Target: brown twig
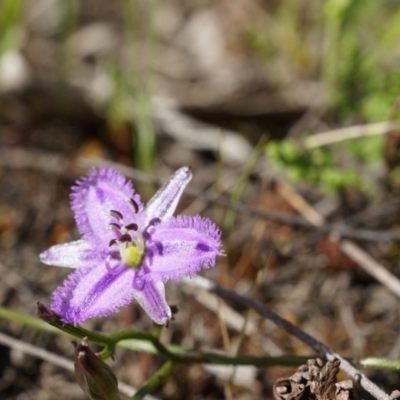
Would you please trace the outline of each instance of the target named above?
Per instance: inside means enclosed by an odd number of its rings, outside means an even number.
[[[282,328],[291,335],[297,338],[308,345],[318,353],[324,356],[327,360],[332,361],[335,359],[339,359],[341,363],[340,368],[350,377],[359,383],[366,391],[379,400],[390,400],[389,396],[346,360],[338,354],[334,352],[324,344],[302,330],[281,317],[270,309],[263,305],[257,301],[242,296],[233,291],[221,287],[215,284],[211,281],[199,276],[189,279],[185,279],[185,282],[216,294],[226,299],[233,301],[243,307],[254,310],[262,316],[270,320]]]
[[[54,365],[72,372],[74,372],[74,363],[67,359],[56,354],[50,352],[46,350],[4,334],[0,332],[0,343],[8,347],[19,350],[26,354],[39,358]],[[119,391],[130,398],[138,390],[131,386],[121,382],[119,382],[118,385]],[[152,396],[148,396],[144,399],[151,400],[156,400],[158,399]]]
[[[343,141],[361,137],[386,134],[397,126],[392,121],[384,121],[386,122],[373,123],[371,124],[351,126],[320,133],[307,137],[304,141],[305,148],[311,149],[322,146],[334,144]]]
[[[33,345],[14,338],[5,334],[0,332],[0,344],[4,345],[13,349],[16,349],[26,354],[39,358],[59,367],[74,372],[74,367],[73,362],[65,358]]]
[[[366,252],[354,243],[348,240],[342,240],[343,236],[340,230],[332,232],[332,237],[339,241],[340,250],[344,253],[361,267],[365,271],[372,276],[379,282],[397,296],[400,297],[400,280],[392,274],[382,265],[375,260]],[[314,218],[310,218],[309,213],[304,211],[303,204],[307,202],[303,199],[302,205],[300,207],[297,201],[292,200],[300,195],[289,185],[285,183],[278,184],[283,188],[279,192],[285,200],[295,208],[314,224],[316,223]],[[324,220],[321,215],[321,224]],[[308,205],[307,211],[311,206]]]
[[[0,166],[18,169],[33,169],[42,171],[47,173],[58,174],[64,173],[68,167],[68,162],[67,158],[55,153],[51,153],[37,150],[18,148],[7,148],[0,150]]]
[[[360,266],[369,274],[398,297],[400,298],[400,280],[386,269],[384,266],[379,263],[368,254],[355,244],[347,240],[340,241],[340,247],[343,252]]]

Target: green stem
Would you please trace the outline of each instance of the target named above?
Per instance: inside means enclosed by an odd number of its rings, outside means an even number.
[[[81,339],[87,337],[89,341],[96,344],[105,346],[106,347],[115,345],[115,343],[107,336],[103,334],[96,332],[91,331],[81,327],[68,324],[63,324],[59,319],[54,321],[48,321],[49,324],[68,334]]]
[[[233,357],[215,353],[205,352],[196,352],[177,345],[164,345],[151,333],[131,330],[127,330],[114,333],[108,336],[100,333],[91,331],[84,328],[62,323],[59,319],[54,317],[49,321],[45,322],[40,319],[0,306],[0,318],[40,331],[53,334],[67,334],[81,339],[87,337],[89,341],[105,347],[101,358],[107,358],[113,355],[114,348],[118,346],[131,350],[141,352],[160,355],[175,363],[197,363],[227,365],[251,365],[262,368],[274,366],[297,366],[305,364],[307,360],[316,356],[295,356],[291,355],[275,357],[259,356],[237,356]],[[386,370],[400,370],[400,359],[393,359],[382,357],[367,357],[357,360],[349,360],[353,364],[365,369]]]
[[[33,316],[18,312],[18,311],[11,310],[5,307],[0,306],[0,318],[23,325],[23,326],[31,328],[39,331],[51,333],[56,335],[59,330],[51,326],[46,322]]]
[[[168,348],[161,343],[157,337],[152,335],[151,333],[139,331],[131,330],[126,330],[110,334],[109,338],[113,346],[114,346],[119,342],[129,339],[141,340],[149,342],[153,345],[157,353],[169,357],[174,357],[174,353],[168,350]]]
[[[168,377],[172,372],[174,364],[172,361],[168,361],[163,364],[161,368],[147,381],[141,389],[140,388],[130,400],[140,400],[144,398],[144,397],[162,384],[162,380]]]
[[[245,166],[242,173],[233,189],[231,197],[231,202],[238,202],[241,198],[248,183],[250,175],[254,169],[255,165],[261,154],[264,149],[265,142],[265,138],[261,137],[254,150],[249,160]],[[237,213],[237,210],[229,209],[226,213],[223,224],[224,228],[224,232],[230,232],[233,228]]]
[[[151,334],[155,337],[159,338],[161,334],[163,326],[155,323],[154,322],[151,330]]]
[[[354,364],[358,364],[361,368],[373,369],[378,370],[389,370],[396,371],[400,370],[400,360],[398,359],[392,359],[384,357],[368,357],[360,359]]]

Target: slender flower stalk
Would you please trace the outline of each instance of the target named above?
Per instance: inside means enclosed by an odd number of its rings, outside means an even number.
[[[92,317],[109,315],[135,299],[156,323],[161,325],[166,324],[173,314],[166,300],[164,284],[168,279],[177,279],[187,276],[194,276],[200,269],[214,266],[216,257],[221,254],[221,231],[211,220],[197,216],[172,216],[183,191],[192,177],[189,167],[181,167],[153,197],[145,207],[141,201],[139,195],[134,192],[133,186],[122,174],[111,168],[93,169],[72,187],[71,204],[82,239],[68,243],[54,246],[41,254],[41,261],[50,265],[68,267],[76,269],[54,293],[50,307],[66,323],[78,324]]]

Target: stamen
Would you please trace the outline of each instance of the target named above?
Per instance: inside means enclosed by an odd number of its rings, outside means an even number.
[[[135,223],[131,223],[127,225],[126,224],[124,228],[127,230],[131,230],[136,231],[138,230],[138,225]]]
[[[177,305],[170,305],[171,313],[172,315],[177,314],[179,310]]]
[[[111,223],[108,225],[108,229],[111,230],[120,232],[121,230],[121,226],[115,223]]]
[[[141,267],[145,253],[145,242],[135,216],[131,216],[134,222],[125,223],[122,213],[116,210],[110,210],[109,215],[117,220],[108,224],[108,228],[109,230],[118,232],[117,238],[112,239],[109,243],[109,257],[106,263],[106,266],[109,273],[117,273],[121,270],[117,267],[114,267],[114,263],[120,261],[118,264],[119,266],[131,268],[138,271]],[[139,212],[139,204],[132,198],[126,200],[135,215]]]
[[[109,213],[109,215],[119,220],[122,220],[123,219],[123,215],[118,211],[114,210],[110,210]]]
[[[116,239],[112,239],[109,243],[109,247],[111,247],[117,245],[118,243]]]
[[[128,199],[128,203],[133,209],[135,214],[137,214],[139,211],[139,207],[135,200],[131,198]]]
[[[130,242],[132,241],[132,237],[128,234],[123,234],[118,240],[118,242],[122,243],[123,242]]]

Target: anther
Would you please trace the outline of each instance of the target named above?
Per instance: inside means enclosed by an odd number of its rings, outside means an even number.
[[[110,210],[109,213],[109,215],[119,220],[122,220],[123,219],[123,215],[118,211],[114,210]]]
[[[179,310],[177,305],[170,305],[171,313],[172,315],[177,314]]]
[[[122,243],[123,242],[131,242],[132,240],[131,236],[128,234],[123,234],[118,240],[118,242]]]
[[[137,214],[139,210],[139,206],[138,205],[134,199],[130,198],[129,200],[128,198],[128,202],[130,205],[134,210],[135,214]]]
[[[117,245],[117,240],[116,239],[112,239],[109,243],[109,247],[111,247],[115,245]]]
[[[119,231],[121,230],[121,226],[115,223],[111,223],[108,225],[108,229],[111,230],[120,232]]]
[[[137,231],[138,229],[138,225],[135,223],[131,223],[126,225],[125,224],[125,228],[126,230],[130,230]]]

